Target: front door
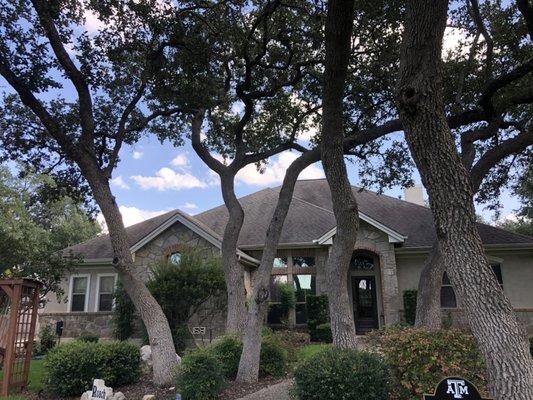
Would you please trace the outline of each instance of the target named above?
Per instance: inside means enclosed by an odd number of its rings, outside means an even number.
[[[356,330],[356,334],[365,334],[371,330],[378,328],[378,320],[377,303],[375,278],[372,276],[352,276],[352,283],[353,305]]]

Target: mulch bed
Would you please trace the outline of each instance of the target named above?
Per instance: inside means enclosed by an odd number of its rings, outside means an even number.
[[[234,400],[239,399],[245,396],[256,392],[264,388],[278,383],[282,381],[287,378],[277,378],[268,377],[260,379],[258,382],[248,384],[244,383],[230,382],[229,387],[220,394],[217,398],[217,400]]]

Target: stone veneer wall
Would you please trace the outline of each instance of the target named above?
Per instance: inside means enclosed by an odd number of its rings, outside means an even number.
[[[381,289],[384,319],[385,325],[389,326],[400,322],[400,302],[394,245],[390,243],[386,234],[361,221],[361,225],[357,235],[357,240],[353,251],[362,250],[368,250],[379,256],[379,265],[381,276]]]
[[[83,332],[89,332],[98,334],[102,338],[113,338],[113,327],[111,323],[112,312],[101,312],[75,313],[69,312],[67,313],[45,313],[39,314],[39,326],[52,325],[55,332],[55,325],[57,321],[62,321],[64,322],[62,338],[76,338]]]

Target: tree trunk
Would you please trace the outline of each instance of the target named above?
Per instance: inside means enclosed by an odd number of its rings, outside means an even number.
[[[418,285],[415,327],[423,327],[432,330],[440,328],[442,322],[440,300],[440,292],[442,284],[442,278],[445,271],[444,261],[438,247],[438,243],[435,243],[432,247],[423,267]]]
[[[526,336],[517,319],[510,302],[504,294],[490,268],[477,230],[472,190],[468,172],[462,164],[445,117],[443,97],[443,80],[441,56],[443,34],[446,24],[448,1],[444,0],[407,0],[405,29],[401,53],[398,98],[400,113],[407,140],[428,194],[435,222],[437,237],[447,271],[485,360],[491,395],[498,400],[529,400],[533,398],[533,365]]]
[[[329,301],[330,318],[334,345],[341,348],[351,348],[357,346],[353,313],[349,304],[348,283],[347,279],[350,261],[355,243],[359,223],[357,206],[348,177],[344,160],[343,96],[350,52],[354,12],[354,0],[329,0],[328,5],[325,39],[326,51],[323,96],[323,118],[321,151],[323,168],[330,188],[337,229],[326,265],[326,289]]]
[[[240,203],[235,195],[234,186],[234,173],[228,172],[220,175],[222,193],[225,204],[228,210],[229,217],[224,231],[222,243],[222,256],[224,272],[227,289],[227,309],[226,332],[242,332],[245,326],[247,312],[246,301],[246,293],[244,281],[244,272],[243,267],[239,264],[237,256],[237,247],[239,235],[244,221],[244,212]]]
[[[174,369],[177,363],[176,353],[168,321],[161,308],[144,283],[135,276],[130,247],[120,211],[110,188],[108,180],[102,177],[100,173],[89,167],[85,167],[82,172],[89,183],[95,199],[103,214],[107,225],[114,254],[113,264],[119,273],[124,288],[134,304],[147,330],[152,351],[154,384],[158,386],[171,386],[174,381]]]
[[[302,170],[312,163],[311,157],[307,154],[303,154],[291,164],[287,170],[280,192],[277,204],[270,222],[266,237],[260,265],[256,273],[252,295],[249,304],[245,334],[243,340],[243,348],[237,378],[237,382],[256,382],[258,378],[261,347],[261,330],[268,308],[270,278],[274,260],[282,231],[283,225],[293,197],[294,187],[298,177]]]

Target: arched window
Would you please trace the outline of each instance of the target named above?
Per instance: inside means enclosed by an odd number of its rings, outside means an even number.
[[[372,257],[364,255],[358,254],[357,255],[353,255],[350,262],[350,267],[352,270],[365,271],[373,271],[374,269],[374,260]]]
[[[171,263],[176,265],[180,265],[179,264],[181,260],[181,252],[174,252],[170,254],[168,258],[170,262]]]

